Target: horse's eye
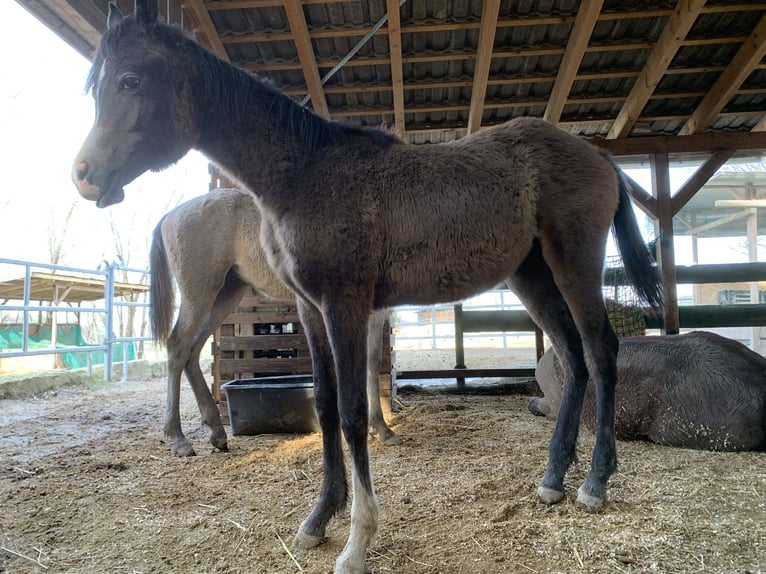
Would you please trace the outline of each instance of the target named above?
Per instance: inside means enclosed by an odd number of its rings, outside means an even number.
[[[129,74],[124,76],[121,80],[121,84],[120,85],[121,89],[126,90],[135,90],[140,84],[140,79],[138,76]]]

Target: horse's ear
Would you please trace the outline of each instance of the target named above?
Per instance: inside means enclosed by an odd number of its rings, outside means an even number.
[[[115,3],[110,2],[108,6],[107,24],[107,28],[111,28],[115,26],[120,23],[123,19],[123,14]]]
[[[139,23],[145,26],[150,26],[156,24],[159,18],[158,7],[158,0],[135,0],[135,17]]]

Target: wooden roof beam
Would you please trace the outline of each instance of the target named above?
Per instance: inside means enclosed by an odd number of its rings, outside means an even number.
[[[477,50],[468,123],[468,134],[474,133],[480,129],[487,84],[491,63],[500,5],[500,0],[484,0],[482,14],[481,26],[479,36],[479,45]]]
[[[686,2],[679,2],[669,19],[637,80],[634,84],[627,101],[623,105],[607,136],[608,139],[627,137],[635,125],[649,98],[656,88],[672,60],[705,4],[705,0],[693,0]]]
[[[204,4],[203,0],[181,0],[181,6],[184,12],[191,22],[194,32],[201,42],[209,48],[217,55],[226,61],[230,61],[229,57],[207,9]]]
[[[763,58],[766,53],[766,16],[765,14],[706,96],[692,114],[689,119],[679,132],[679,135],[688,135],[704,132],[712,123],[720,112]]]
[[[590,140],[596,145],[605,149],[614,155],[621,156],[643,155],[659,153],[676,154],[731,150],[741,151],[746,150],[766,150],[766,132],[746,132],[710,132],[685,136],[652,136],[628,138],[623,138],[615,140]]]
[[[557,123],[562,113],[595,26],[603,4],[603,0],[593,0],[581,4],[567,44],[566,50],[561,60],[553,87],[543,117],[547,121]]]
[[[299,0],[284,0],[284,7],[290,27],[298,56],[312,103],[314,111],[324,117],[329,119],[329,112],[316,59],[311,42],[302,4]]]
[[[395,125],[396,132],[400,137],[405,138],[404,87],[402,61],[401,36],[400,5],[398,0],[386,0],[388,20],[389,51],[391,63],[391,81],[393,93],[393,98]]]

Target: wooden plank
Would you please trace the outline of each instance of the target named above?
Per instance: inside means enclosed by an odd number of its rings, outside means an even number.
[[[610,129],[607,138],[612,139],[626,137],[632,130],[639,118],[649,98],[664,75],[672,60],[705,4],[705,0],[693,0],[686,2],[679,2],[667,22],[644,67]]]
[[[725,306],[713,305],[703,305],[683,306],[679,307],[679,324],[683,328],[745,327],[758,326],[766,326],[766,305],[754,304],[738,304]],[[660,318],[652,314],[645,315],[647,328],[661,328]]]
[[[260,324],[289,323],[299,323],[299,318],[297,312],[281,311],[256,311],[252,312],[247,312],[233,313],[228,316],[223,324]]]
[[[755,28],[706,96],[692,114],[689,119],[679,132],[680,136],[704,132],[713,122],[718,114],[730,100],[737,90],[761,61],[766,53],[766,15],[764,15]]]
[[[285,374],[303,374],[312,372],[312,365],[310,357],[300,357],[296,358],[258,359],[221,359],[220,364],[220,369],[222,378],[237,373]]]
[[[655,136],[622,138],[614,140],[591,140],[591,142],[617,156],[649,155],[655,153],[681,154],[690,153],[701,153],[722,150],[759,150],[766,149],[766,132],[717,132],[688,135],[684,136]]]
[[[557,123],[563,110],[595,25],[603,4],[603,0],[592,0],[582,3],[579,10],[569,38],[566,50],[561,60],[554,85],[551,90],[548,103],[543,116],[548,122]]]
[[[651,174],[653,187],[657,201],[656,236],[660,238],[657,244],[656,257],[662,283],[664,308],[663,334],[677,334],[679,330],[678,305],[676,283],[676,275],[673,237],[671,196],[670,189],[669,160],[667,154],[655,154],[650,157]]]
[[[395,378],[405,380],[428,379],[449,378],[484,378],[507,377],[529,377],[534,376],[535,366],[528,367],[502,368],[470,369],[471,368],[431,370],[421,370],[397,371]]]
[[[476,55],[468,123],[468,134],[478,131],[481,126],[487,84],[492,57],[500,4],[500,0],[484,0],[483,4],[481,25],[479,37],[479,44]]]
[[[304,335],[300,334],[272,334],[268,335],[257,335],[220,338],[219,349],[223,351],[246,351],[287,349],[308,350],[308,344]]]
[[[402,61],[401,35],[400,9],[398,0],[386,0],[388,19],[388,23],[389,52],[391,63],[391,79],[393,94],[394,114],[396,131],[399,136],[405,138],[405,125],[403,76]]]
[[[314,111],[325,118],[329,118],[329,110],[327,104],[322,82],[312,44],[309,34],[303,7],[299,0],[284,0],[284,8],[288,19],[294,42]]]
[[[735,150],[723,150],[712,154],[704,164],[698,168],[695,172],[683,185],[671,199],[673,216],[677,215],[678,213],[695,194],[713,177],[720,167],[726,163],[734,154]]]
[[[195,33],[202,43],[205,45],[218,56],[228,62],[229,60],[228,54],[222,42],[203,0],[182,0],[181,5],[185,13],[191,22]]]

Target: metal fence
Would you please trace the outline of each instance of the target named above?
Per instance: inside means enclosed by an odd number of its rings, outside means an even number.
[[[122,381],[127,379],[129,348],[131,343],[153,340],[148,333],[144,336],[117,336],[113,330],[123,308],[149,308],[148,289],[135,289],[132,293],[138,295],[139,301],[124,300],[128,291],[126,286],[135,284],[119,281],[119,273],[126,277],[130,274],[148,279],[149,270],[131,268],[115,262],[104,265],[96,270],[0,258],[0,267],[4,276],[11,279],[1,281],[0,304],[1,324],[10,323],[12,317],[20,318],[22,331],[20,348],[0,350],[0,359],[6,358],[42,355],[63,355],[67,353],[85,353],[87,357],[87,373],[92,374],[94,353],[103,353],[104,377],[111,382],[113,373],[113,349],[122,344]],[[76,313],[79,321],[81,314],[101,319],[103,324],[99,338],[100,342],[84,346],[56,345],[57,326],[62,323],[59,316]],[[31,316],[40,313],[49,314],[53,336],[50,346],[42,348],[32,348],[30,337]],[[87,298],[78,300],[78,306],[60,303],[66,296],[59,300],[58,281],[66,285],[63,290],[68,294],[79,288],[91,290]],[[35,289],[41,287],[43,274],[47,280],[46,284],[54,285],[55,297],[43,298],[35,293]],[[93,292],[102,286],[103,294]],[[47,273],[36,271],[44,269]]]

